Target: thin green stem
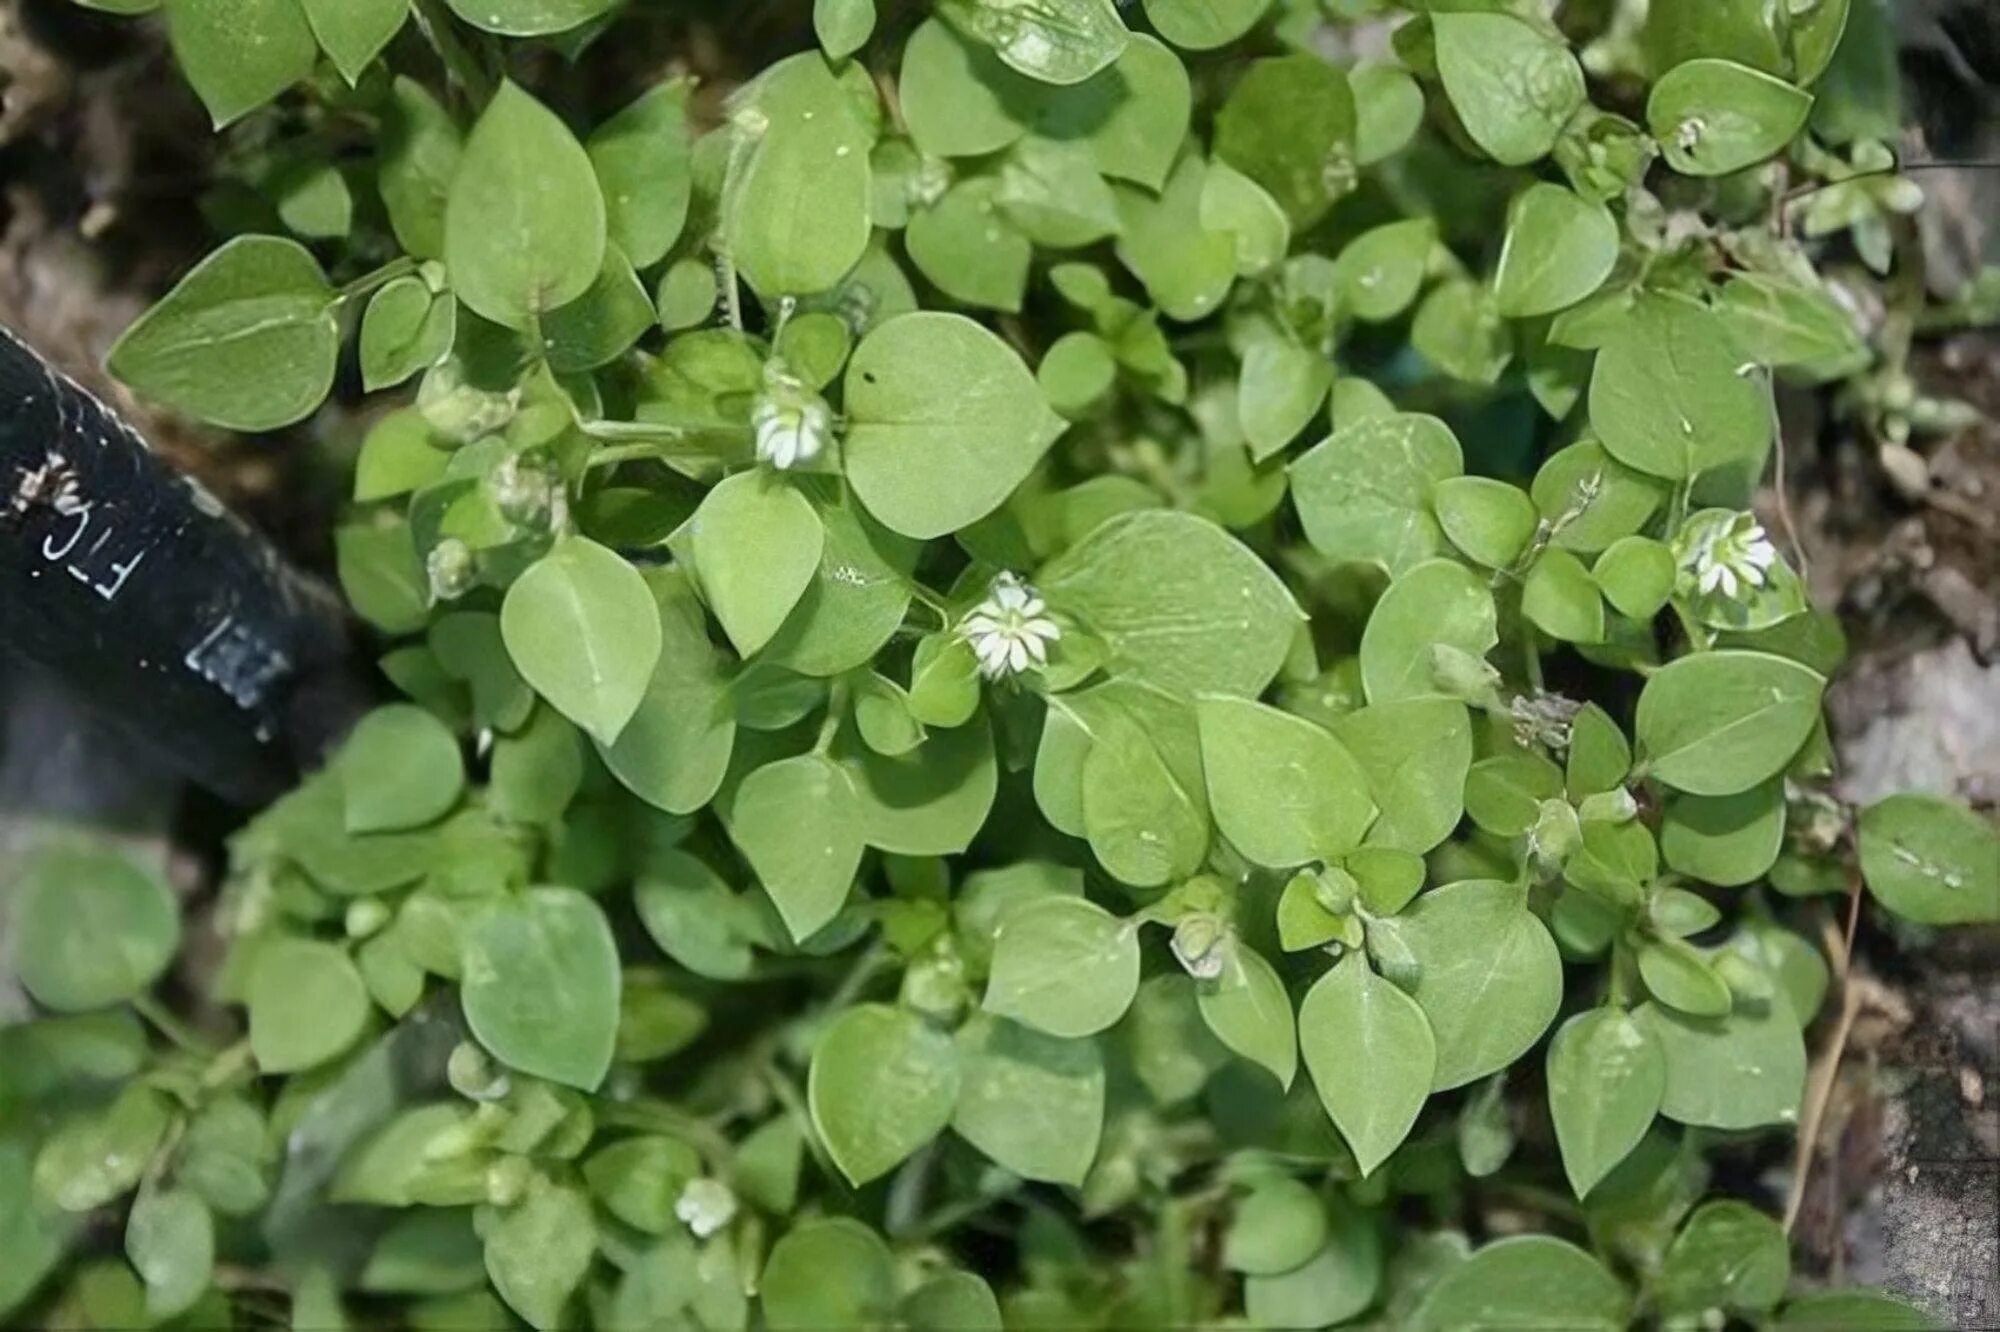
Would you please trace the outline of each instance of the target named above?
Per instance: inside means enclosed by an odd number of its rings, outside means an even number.
[[[151,992],[140,992],[131,1001],[134,1011],[176,1046],[185,1052],[206,1058],[214,1057],[217,1052],[213,1044],[172,1013]]]
[[[337,293],[337,300],[343,303],[369,295],[398,278],[415,273],[420,265],[413,256],[401,256],[342,286]]]

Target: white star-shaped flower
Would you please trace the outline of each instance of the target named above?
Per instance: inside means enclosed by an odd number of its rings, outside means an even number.
[[[1769,540],[1764,528],[1747,512],[1700,524],[1699,530],[1685,532],[1680,562],[1684,577],[1700,595],[1718,594],[1732,600],[1766,584],[1768,572],[1780,559],[1775,545]]]
[[[994,581],[987,597],[961,621],[957,632],[973,649],[983,676],[995,680],[1046,664],[1048,646],[1061,638],[1061,630],[1034,589],[1011,573],[1001,573]]]
[[[760,460],[782,471],[813,460],[822,450],[830,434],[831,415],[824,403],[814,399],[786,401],[775,397],[761,397],[753,408],[752,421],[756,436],[756,452]]]

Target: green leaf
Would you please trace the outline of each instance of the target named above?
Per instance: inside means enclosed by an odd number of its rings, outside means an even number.
[[[860,799],[863,838],[870,846],[901,855],[955,855],[966,850],[991,811],[998,781],[991,729],[982,721],[932,733],[910,753],[891,757],[872,752],[850,735],[843,735],[834,751]]]
[[[1483,579],[1459,563],[1435,559],[1409,568],[1392,582],[1368,618],[1360,645],[1361,672],[1370,703],[1379,704],[1440,692],[1435,680],[1435,649],[1444,645],[1480,659],[1498,643],[1495,602]]]
[[[1341,427],[1290,466],[1293,499],[1313,548],[1334,561],[1371,561],[1395,576],[1443,549],[1443,533],[1431,510],[1434,486],[1464,470],[1458,440],[1443,422],[1425,415],[1399,414],[1363,419]]]
[[[303,0],[304,13],[319,43],[350,86],[359,83],[363,73],[401,29],[411,12],[405,0]]]
[[[1207,1026],[1229,1050],[1272,1073],[1282,1088],[1289,1089],[1297,1069],[1299,1044],[1292,1002],[1281,978],[1263,956],[1241,942],[1234,945],[1234,967],[1226,967],[1223,978],[1202,984],[1197,991],[1198,1007]]]
[[[886,1322],[895,1298],[896,1270],[890,1250],[874,1232],[853,1219],[838,1217],[808,1220],[796,1226],[773,1246],[759,1285],[765,1325],[773,1332],[817,1332],[829,1328],[875,1326]]]
[[[1453,279],[1436,286],[1419,306],[1409,337],[1413,348],[1447,377],[1475,386],[1488,387],[1495,385],[1513,357],[1511,327],[1501,318],[1487,289],[1468,280]]]
[[[602,269],[589,288],[574,300],[550,312],[540,321],[543,349],[551,369],[560,374],[576,374],[604,367],[624,354],[657,322],[654,303],[630,262],[615,244],[606,244]]]
[[[306,13],[296,0],[246,0],[219,6],[207,0],[168,0],[165,9],[168,37],[176,61],[208,111],[217,130],[271,101],[311,74],[319,49]]]
[[[1095,1157],[1104,1117],[1105,1075],[1101,1053],[1095,1040],[1063,1040],[1009,1020],[980,1014],[967,1021],[955,1038],[962,1077],[950,1127],[995,1163],[1023,1178],[1073,1186],[1082,1185]]]
[[[588,1200],[579,1189],[536,1179],[525,1199],[501,1215],[485,1234],[485,1266],[493,1287],[511,1309],[539,1332],[551,1332],[562,1323],[564,1307],[587,1274],[597,1247],[597,1231]]]
[[[0,1251],[8,1254],[8,1262],[0,1271],[0,1317],[12,1316],[62,1259],[72,1224],[35,1193],[33,1156],[28,1142],[13,1135],[0,1139]]]
[[[371,298],[363,318],[359,346],[359,357],[364,389],[371,392],[399,384],[448,356],[456,330],[456,301],[448,294],[434,294],[422,279],[409,275],[386,284]]]
[[[354,501],[362,503],[409,494],[442,479],[451,455],[436,443],[420,413],[413,408],[402,408],[381,417],[367,433],[355,464]]]
[[[870,513],[892,530],[917,539],[947,535],[991,513],[1023,481],[1065,425],[1048,405],[1032,375],[1003,340],[962,316],[924,311],[891,318],[874,328],[851,356],[845,380],[849,429],[845,443],[846,475]]]
[[[1329,1203],[1328,1238],[1323,1247],[1303,1265],[1274,1276],[1250,1276],[1244,1283],[1245,1315],[1250,1326],[1262,1328],[1319,1328],[1349,1321],[1374,1302],[1384,1277],[1382,1242],[1372,1215],[1335,1195]]]
[[[195,1194],[180,1188],[152,1189],[142,1189],[128,1216],[124,1235],[125,1252],[146,1287],[146,1315],[156,1322],[174,1318],[190,1309],[209,1287],[215,1260],[214,1216]]]
[[[1574,304],[1596,291],[1610,275],[1620,252],[1618,227],[1607,208],[1555,184],[1537,183],[1514,200],[1494,281],[1496,306],[1503,315],[1518,318],[1549,314]]]
[[[835,1164],[856,1187],[884,1174],[934,1138],[951,1122],[961,1083],[960,1056],[951,1039],[910,1010],[872,1003],[853,1006],[832,1021],[814,1047],[807,1090],[813,1121]]]
[[[1259,184],[1223,161],[1210,161],[1202,177],[1197,219],[1202,231],[1232,236],[1238,277],[1251,277],[1270,271],[1283,260],[1292,240],[1290,221],[1277,201]]]
[[[501,609],[501,627],[508,653],[527,682],[569,719],[606,746],[615,743],[645,697],[662,642],[660,618],[643,577],[621,557],[585,537],[565,536],[510,586]]]
[[[1768,385],[1742,373],[1746,361],[1719,316],[1707,308],[1672,296],[1641,301],[1618,325],[1599,353],[1589,389],[1589,420],[1613,458],[1645,473],[1677,480],[1757,457],[1771,437],[1772,409]]]
[[[1003,217],[1035,246],[1059,249],[1079,248],[1114,234],[1120,225],[1115,196],[1098,171],[1097,157],[1090,144],[1051,139],[1032,134],[1013,144],[1000,164],[995,200]]]
[[[1304,1183],[1284,1175],[1256,1183],[1238,1202],[1224,1239],[1223,1265],[1250,1275],[1277,1275],[1294,1270],[1312,1259],[1324,1246],[1328,1229],[1327,1209],[1318,1195]]]
[[[863,255],[869,239],[870,131],[858,114],[853,99],[817,52],[805,52],[770,67],[750,86],[748,106],[736,113],[731,132],[736,135],[723,209],[723,234],[738,270],[766,299],[812,294],[834,288]]]
[[[1566,121],[1587,100],[1582,71],[1566,42],[1551,29],[1545,30],[1511,14],[1494,12],[1433,12],[1438,71],[1452,105],[1472,139],[1498,162],[1510,166],[1526,165],[1549,152]]]
[[[1669,869],[1709,884],[1732,887],[1749,884],[1763,876],[1775,862],[1782,847],[1786,822],[1786,806],[1782,778],[1775,778],[1737,794],[1717,797],[1674,795],[1665,802],[1658,832],[1661,853]]]
[[[545,36],[568,32],[608,12],[618,0],[447,0],[454,12],[469,24],[484,31],[511,37]]]
[[[1637,620],[1648,621],[1668,602],[1675,585],[1677,570],[1671,546],[1644,536],[1628,536],[1615,541],[1601,553],[1591,570],[1591,576],[1605,597],[1620,613]]]
[[[943,20],[932,16],[916,26],[903,50],[897,96],[911,136],[923,155],[942,158],[981,156],[1004,149],[1026,132],[1025,118],[1010,114],[1009,104],[1017,104],[1028,94],[1011,70],[1002,65],[989,49],[967,39]]]
[[[494,812],[515,823],[549,826],[557,824],[584,781],[584,749],[575,728],[551,708],[541,706],[517,734],[498,736],[494,741],[490,767],[489,800]]]
[[[1055,1036],[1078,1039],[1112,1026],[1127,1010],[1137,989],[1140,959],[1136,925],[1120,920],[1083,898],[1054,897],[1027,904],[1003,917],[996,934],[993,960],[983,1006],[988,1012],[1015,1019]]]
[[[1296,225],[1301,228],[1319,219],[1352,182],[1355,153],[1356,112],[1354,95],[1343,72],[1315,54],[1300,53],[1256,60],[1235,84],[1216,116],[1213,152],[1269,192]]]
[[[1350,953],[1312,987],[1301,1004],[1299,1019],[1306,1064],[1327,1113],[1351,1149],[1364,1177],[1372,1173],[1406,1138],[1433,1087],[1438,1051],[1429,1020],[1417,1002],[1391,983],[1376,976],[1361,953]]]
[[[1409,71],[1383,60],[1362,60],[1347,72],[1357,107],[1356,156],[1359,165],[1373,165],[1394,155],[1410,143],[1423,123],[1425,108],[1423,91]]]
[[[268,1074],[288,1073],[319,1066],[347,1051],[362,1034],[371,1008],[365,984],[345,950],[333,944],[302,939],[278,938],[258,944],[252,958],[246,998],[249,1010],[250,1048],[261,1072]]]
[[[1636,734],[1647,772],[1661,782],[1692,795],[1719,796],[1740,793],[1782,772],[1818,724],[1824,678],[1806,667],[1784,658],[1757,652],[1719,650],[1676,659],[1647,679],[1636,712]]]
[[[296,242],[267,236],[240,236],[213,252],[123,333],[107,357],[109,371],[137,392],[206,422],[243,432],[273,430],[305,418],[318,408],[331,388],[339,346],[338,300],[316,260]]]
[[[1741,170],[1780,152],[1804,127],[1813,107],[1813,96],[1772,75],[1726,59],[1704,58],[1681,62],[1661,77],[1650,92],[1647,105],[1647,124],[1674,170],[1693,176],[1718,176]]]
[[[743,852],[795,940],[805,939],[835,917],[848,894],[863,851],[860,801],[845,770],[821,754],[806,754],[762,766],[746,777],[736,791],[727,822],[731,838]]]
[[[678,1227],[673,1205],[689,1182],[702,1177],[702,1155],[682,1140],[658,1134],[642,1134],[596,1149],[584,1163],[584,1180],[605,1210],[635,1230],[664,1235]]]
[[[1855,372],[1868,355],[1850,314],[1821,284],[1798,282],[1769,274],[1746,272],[1732,275],[1717,298],[1716,309],[1739,344],[1765,366],[1797,368],[1816,381]]]
[[[1421,290],[1437,240],[1437,224],[1428,217],[1383,224],[1362,233],[1343,247],[1334,262],[1332,274],[1343,312],[1363,321],[1378,322],[1395,318],[1408,309]]]
[[[472,919],[463,940],[461,1001],[471,1032],[498,1060],[521,1072],[588,1091],[597,1089],[609,1067],[616,1038],[621,982],[620,964],[610,927],[598,904],[569,888],[535,888],[495,904]]]
[[[1022,4],[1014,0],[940,0],[939,13],[962,33],[992,48],[1005,64],[1022,75],[1047,84],[1070,85],[1081,83],[1116,61],[1130,38],[1111,0],[1055,0],[1040,4]]]
[[[1062,336],[1048,348],[1036,370],[1037,381],[1050,404],[1068,419],[1077,420],[1089,415],[1111,390],[1116,380],[1117,367],[1111,346],[1094,333],[1076,330]]]
[[[1381,813],[1367,835],[1369,844],[1421,855],[1446,839],[1461,817],[1466,776],[1472,761],[1472,729],[1466,707],[1453,698],[1409,698],[1365,707],[1336,720],[1333,732],[1368,774],[1372,796]]]
[[[15,895],[10,929],[12,969],[31,996],[42,1006],[64,1013],[99,1008],[132,998],[152,984],[170,964],[180,943],[180,909],[166,881],[113,851],[79,844],[50,846],[16,862],[10,885]]]
[[[1207,230],[1201,218],[1208,166],[1196,153],[1182,155],[1157,195],[1142,189],[1122,186],[1116,189],[1120,231],[1115,250],[1121,263],[1140,281],[1149,297],[1167,318],[1182,321],[1198,320],[1217,309],[1230,290],[1237,266],[1237,242],[1233,233]]]
[[[414,258],[442,259],[445,252],[445,223],[450,189],[463,153],[463,139],[455,122],[428,90],[411,78],[399,75],[392,83],[384,110],[377,185],[397,240]]]
[[[1521,1235],[1491,1242],[1441,1275],[1421,1302],[1410,1325],[1414,1332],[1446,1332],[1475,1327],[1559,1327],[1577,1332],[1614,1332],[1627,1326],[1632,1302],[1630,1295],[1596,1258],[1565,1241],[1542,1235]]]
[[[728,476],[710,491],[689,523],[689,546],[702,590],[737,651],[746,657],[762,648],[780,628],[814,578],[824,545],[824,531],[817,513],[797,488],[771,470],[757,469]]]
[[[980,177],[955,183],[933,206],[912,212],[905,236],[906,249],[917,269],[955,303],[1015,313],[1021,309],[1033,253],[1031,242],[1001,211],[998,199],[1000,183],[992,177]]]
[[[1562,1025],[1550,1045],[1547,1057],[1548,1100],[1564,1168],[1576,1197],[1582,1198],[1637,1146],[1659,1110],[1667,1074],[1660,1044],[1650,1028],[1619,1007],[1604,1007],[1577,1014]]]
[[[1260,461],[1282,450],[1318,416],[1334,378],[1332,360],[1282,335],[1273,334],[1256,339],[1245,351],[1239,385],[1238,414],[1253,459]]]
[[[1412,984],[1406,986],[1427,1017],[1438,1046],[1432,1089],[1449,1090],[1509,1066],[1539,1039],[1556,1014],[1562,995],[1561,962],[1554,943],[1541,921],[1526,909],[1520,886],[1497,881],[1465,881],[1422,893],[1393,925],[1418,967]]]
[[[949,1271],[931,1278],[904,1296],[897,1309],[902,1325],[914,1328],[948,1328],[965,1332],[1002,1332],[1003,1322],[999,1304],[991,1289],[983,1279],[969,1272]]]
[[[665,257],[681,234],[689,208],[691,181],[687,101],[691,85],[679,79],[658,84],[595,128],[585,146],[604,200],[608,240],[619,248],[635,269],[649,269]]]
[[[1198,51],[1212,50],[1235,41],[1247,33],[1270,7],[1270,0],[1145,0],[1146,17],[1167,41],[1185,50]]]
[[[1076,619],[1109,648],[1113,669],[1126,677],[1185,695],[1216,693],[1251,697],[1261,692],[1279,672],[1301,613],[1287,588],[1253,552],[1213,523],[1188,513],[1153,510],[1124,513],[1097,526],[1088,537],[1047,564],[1033,580],[1053,608]]]
[[[1904,919],[1934,926],[2000,920],[2000,835],[1991,822],[1957,802],[1933,796],[1908,793],[1889,796],[1862,811],[1859,821],[1859,856],[1864,879],[1872,895],[1884,906]]]
[[[764,660],[810,676],[832,676],[867,664],[901,626],[911,598],[910,583],[921,547],[919,543],[884,530],[849,497],[810,483],[801,487],[815,509],[825,536],[819,563],[796,607],[762,652]]]
[[[1653,1004],[1642,1005],[1636,1015],[1657,1036],[1666,1061],[1666,1079],[1661,1105],[1662,1115],[1684,1124],[1730,1130],[1749,1129],[1771,1124],[1796,1124],[1805,1086],[1806,1056],[1799,1022],[1781,996],[1756,1009],[1743,1006],[1721,1019],[1693,1017]]]
[[[1083,831],[1100,863],[1115,877],[1136,887],[1158,887],[1197,871],[1209,844],[1209,828],[1197,766],[1174,762],[1134,716],[1114,711],[1094,721],[1090,746],[1083,759],[1081,777]]]
[[[1572,800],[1621,787],[1630,770],[1632,759],[1630,747],[1618,725],[1597,704],[1586,704],[1572,720],[1566,770],[1566,789]]]
[[[1580,643],[1600,643],[1605,637],[1604,601],[1597,584],[1576,555],[1559,547],[1550,547],[1536,561],[1523,584],[1521,605],[1523,615],[1540,630],[1561,641]]]
[[[1221,832],[1252,861],[1276,869],[1313,861],[1338,859],[1357,847],[1376,815],[1364,770],[1329,732],[1305,720],[1249,700],[1207,696],[1196,703],[1209,803]]]
[[[1529,832],[1539,818],[1542,802],[1562,794],[1562,775],[1550,760],[1533,751],[1510,750],[1477,761],[1467,775],[1465,793],[1466,814],[1483,830],[1509,839]]]
[[[1552,525],[1553,544],[1582,553],[1599,552],[1620,539],[1637,532],[1666,499],[1666,483],[1631,468],[1611,457],[1596,440],[1586,439],[1552,454],[1535,476],[1530,493],[1542,517]]]
[[[1483,476],[1451,476],[1437,482],[1432,493],[1437,522],[1454,546],[1478,564],[1495,569],[1511,569],[1534,536],[1540,518],[1532,502],[1520,487]]]
[[[691,814],[708,803],[722,783],[737,735],[722,653],[709,641],[706,617],[685,576],[676,571],[656,573],[647,583],[650,598],[656,602],[661,646],[637,707],[613,745],[596,742],[599,754],[618,781],[649,804],[673,814]]]
[[[164,1094],[140,1082],[130,1082],[107,1107],[70,1118],[44,1140],[34,1163],[34,1188],[39,1199],[71,1214],[93,1211],[123,1196],[139,1183],[170,1125],[169,1103]]]
[[[456,737],[431,712],[412,704],[395,704],[374,709],[359,722],[333,761],[344,793],[345,827],[353,834],[416,828],[434,821],[455,806],[465,784],[464,766]]]
[[[1777,1221],[1743,1202],[1721,1200],[1706,1203],[1694,1211],[1669,1247],[1657,1279],[1656,1292],[1662,1313],[1671,1316],[1721,1309],[1751,1315],[1768,1314],[1784,1297],[1791,1275],[1790,1245],[1783,1227]]]
[[[867,42],[874,29],[876,18],[873,0],[815,0],[813,15],[815,33],[822,48],[831,60],[842,60],[860,50]]]
[[[602,270],[606,244],[606,208],[590,158],[558,117],[512,82],[504,80],[474,127],[450,189],[444,228],[444,251],[453,291],[475,314],[512,329],[529,330],[541,317],[584,295]]]

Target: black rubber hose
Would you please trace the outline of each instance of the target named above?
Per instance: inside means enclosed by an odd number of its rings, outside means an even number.
[[[256,805],[275,796],[344,731],[358,706],[359,692],[349,674],[348,624],[337,597],[288,565],[268,542],[237,520],[198,484],[174,472],[113,412],[0,327],[0,646],[43,666],[198,783],[233,802]]]

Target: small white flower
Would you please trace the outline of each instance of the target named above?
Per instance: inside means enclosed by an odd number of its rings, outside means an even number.
[[[825,404],[817,399],[765,396],[759,398],[753,410],[752,421],[756,435],[756,452],[760,460],[782,471],[813,460],[822,451],[830,433],[831,415]]]
[[[1683,584],[1699,595],[1717,594],[1733,600],[1765,585],[1769,571],[1779,562],[1778,552],[1761,525],[1748,513],[1707,515],[1690,522],[1677,542]]]
[[[720,1230],[734,1218],[738,1208],[737,1199],[728,1186],[715,1179],[697,1178],[686,1185],[675,1203],[675,1214],[697,1238],[706,1239]]]
[[[958,625],[958,633],[974,650],[982,675],[991,680],[1046,665],[1048,645],[1060,640],[1061,630],[1034,589],[1011,573],[1001,573],[994,581],[987,597]]]

